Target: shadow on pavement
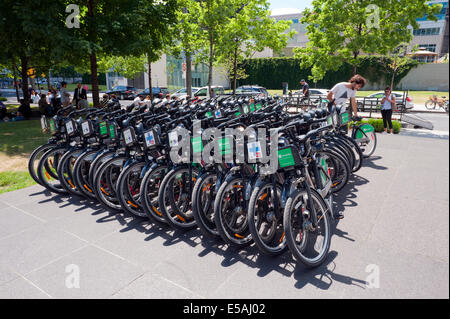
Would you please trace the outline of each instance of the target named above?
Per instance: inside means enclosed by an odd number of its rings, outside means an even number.
[[[362,166],[372,168],[378,170],[387,170],[388,168],[384,166],[377,165],[376,161],[377,161],[383,158],[384,157],[378,156],[370,156],[372,157],[366,158],[364,160]]]
[[[157,237],[164,238],[163,245],[168,247],[182,243],[195,247],[200,245],[203,249],[197,256],[202,257],[212,253],[222,256],[221,267],[229,267],[241,263],[256,270],[259,277],[264,277],[273,272],[295,279],[294,287],[300,289],[310,284],[320,289],[328,289],[334,281],[350,285],[357,285],[364,289],[365,281],[340,274],[334,272],[335,265],[334,261],[338,252],[330,251],[324,264],[314,269],[310,269],[295,261],[288,249],[279,256],[268,256],[261,254],[254,244],[244,248],[236,248],[225,244],[221,241],[204,238],[199,229],[194,229],[187,231],[175,230],[167,226],[154,225],[148,220],[123,212],[109,211],[96,201],[75,196],[59,195],[53,195],[47,191],[30,194],[30,196],[44,195],[48,197],[38,203],[53,201],[60,204],[60,208],[77,205],[76,212],[80,212],[91,208],[90,215],[96,215],[105,214],[95,221],[98,223],[117,222],[123,227],[119,232],[137,231],[147,235],[144,240],[149,241]],[[354,199],[359,186],[366,184],[368,180],[354,174],[346,187],[334,199],[336,209],[343,210],[348,206],[356,206]],[[337,222],[333,222],[333,234],[353,241],[346,233],[337,229]]]

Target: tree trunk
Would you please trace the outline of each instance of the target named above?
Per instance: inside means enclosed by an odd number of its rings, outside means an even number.
[[[210,30],[209,39],[209,54],[210,52],[209,61],[209,66],[208,85],[208,89],[207,96],[210,97],[210,94],[212,82],[213,61],[214,54],[213,49],[214,49],[213,44],[213,34]]]
[[[186,82],[187,95],[191,97],[192,97],[192,65],[191,54],[190,52],[186,52],[185,54],[186,56],[185,60],[186,66],[186,79],[185,84]]]
[[[98,70],[96,54],[92,47],[92,51],[90,55],[90,68],[91,72],[92,90],[92,94],[94,107],[99,107],[99,98],[98,77],[97,70]],[[95,43],[96,37],[96,32],[93,21],[91,20],[92,24],[89,26],[88,35],[90,41]],[[92,18],[94,17],[94,0],[88,0],[87,2],[88,12],[88,16]]]
[[[236,46],[234,52],[233,70],[233,95],[234,97],[236,93],[237,79],[237,52],[238,48]]]
[[[13,63],[13,69],[14,85],[16,93],[17,101],[19,104],[20,98],[19,92],[18,88],[16,72],[16,64],[14,60]]]
[[[25,105],[29,105],[30,104],[30,100],[28,88],[28,77],[27,73],[28,65],[28,58],[24,56],[22,56],[21,59],[21,68],[22,86],[22,90],[24,103]]]
[[[147,55],[148,61],[148,73],[149,89],[150,99],[153,100],[153,96],[152,83],[152,71],[151,66],[150,55]]]
[[[391,80],[391,86],[390,84],[391,90],[394,90],[394,81],[397,67],[396,62],[397,64],[397,57],[395,57],[394,61],[393,74]]]
[[[355,61],[354,60],[352,75],[356,75],[357,69],[356,63],[356,59],[358,55],[358,52],[353,52],[353,54]]]
[[[94,107],[99,107],[99,101],[100,103],[99,96],[98,78],[97,69],[97,64],[96,55],[94,51],[93,51],[90,56],[91,77],[92,83],[92,94]]]

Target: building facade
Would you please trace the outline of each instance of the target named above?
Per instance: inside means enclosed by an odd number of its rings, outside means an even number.
[[[449,52],[448,37],[448,1],[429,1],[428,5],[438,4],[442,4],[442,9],[436,16],[438,20],[436,21],[429,20],[426,15],[417,19],[420,28],[414,29],[410,28],[413,35],[413,39],[408,47],[408,53],[410,53],[413,47],[416,46],[421,50],[437,53],[436,58],[428,58],[424,60],[419,57],[417,59],[423,62],[434,62],[435,59],[441,57]]]

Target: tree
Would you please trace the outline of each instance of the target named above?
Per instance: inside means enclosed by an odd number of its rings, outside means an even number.
[[[295,33],[294,29],[288,32],[290,21],[276,21],[270,17],[269,4],[267,0],[229,0],[233,7],[234,14],[227,18],[223,25],[218,45],[218,61],[224,65],[232,77],[233,96],[236,90],[237,79],[245,76],[242,62],[246,59],[251,58],[256,52],[260,52],[266,48],[270,48],[277,52],[279,52],[286,47],[288,40]]]
[[[107,72],[113,70],[119,73],[123,76],[127,78],[134,78],[141,73],[146,71],[145,66],[147,59],[145,55],[134,57],[136,56],[114,56],[102,57],[99,61],[98,68],[102,71]]]
[[[208,61],[208,96],[210,92],[212,83],[213,67],[214,62],[217,61],[218,54],[217,53],[216,48],[222,34],[222,30],[227,19],[235,14],[235,8],[232,2],[228,0],[197,0],[199,7],[198,24],[200,28],[200,36],[203,41],[207,43],[207,50],[201,51],[199,57],[205,57]]]
[[[162,48],[162,41],[169,26],[176,21],[174,13],[177,6],[177,0],[123,0],[119,1],[105,0],[71,0],[70,2],[77,5],[81,8],[79,21],[80,27],[71,29],[71,38],[66,42],[68,49],[77,51],[71,56],[71,62],[76,63],[88,55],[92,82],[92,93],[95,107],[99,104],[98,79],[98,57],[107,56],[131,56],[140,57],[150,50]]]
[[[186,78],[185,83],[187,90],[187,95],[192,96],[192,64],[193,56],[206,44],[201,35],[201,30],[198,24],[198,17],[200,14],[200,6],[198,2],[194,0],[179,0],[179,7],[176,14],[178,23],[174,25],[170,30],[170,34],[174,35],[173,39],[174,41],[168,47],[168,53],[178,58],[182,57],[185,59],[186,71]]]
[[[409,71],[409,66],[412,61],[410,57],[406,55],[406,50],[407,44],[402,44],[397,48],[395,49],[392,55],[392,62],[387,64],[386,69],[393,73],[391,78],[390,85],[390,86],[393,91],[394,88],[394,84],[395,78],[397,73],[401,72],[408,68]],[[412,48],[412,52],[413,52],[417,51],[418,47],[417,45]]]
[[[18,73],[22,80],[22,90],[24,102],[29,105],[30,100],[28,89],[28,81],[29,77],[27,73],[30,68],[34,68],[37,74],[64,59],[65,52],[61,49],[60,43],[64,42],[66,29],[64,26],[63,14],[65,11],[65,5],[64,1],[58,0],[41,0],[38,7],[33,0],[16,1],[10,0],[2,0],[0,3],[0,37],[2,40],[2,50],[0,50],[0,62],[7,64],[13,71]],[[52,11],[47,9],[52,7]]]
[[[312,74],[311,78],[315,81],[322,79],[328,70],[337,70],[345,61],[353,64],[353,73],[356,73],[357,58],[362,54],[386,54],[392,51],[402,43],[409,43],[412,38],[412,33],[409,27],[417,28],[418,24],[416,20],[426,14],[430,20],[436,20],[435,14],[440,11],[441,5],[429,6],[425,0],[398,0],[394,1],[378,0],[313,0],[311,9],[305,9],[301,22],[307,25],[307,34],[309,41],[305,48],[298,48],[294,50],[296,56],[302,58],[302,67],[312,67]]]

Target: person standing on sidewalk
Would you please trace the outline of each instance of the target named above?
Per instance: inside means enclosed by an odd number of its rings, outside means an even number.
[[[80,108],[79,103],[81,100],[87,100],[87,93],[85,89],[83,88],[82,87],[81,83],[77,83],[77,87],[74,92],[74,95],[73,99],[76,107],[79,108]]]
[[[61,103],[63,107],[65,107],[69,105],[70,101],[70,95],[67,91],[67,83],[63,81],[61,84],[60,95]]]
[[[396,103],[395,96],[391,94],[391,89],[389,86],[385,88],[385,94],[381,101],[381,110],[383,121],[384,130],[387,134],[388,127],[387,129],[388,124],[391,135],[393,133],[392,118],[392,108],[395,107]]]
[[[303,78],[300,82],[300,83],[302,86],[302,96],[301,103],[303,103],[303,101],[308,99],[310,95],[309,89],[309,85]]]

